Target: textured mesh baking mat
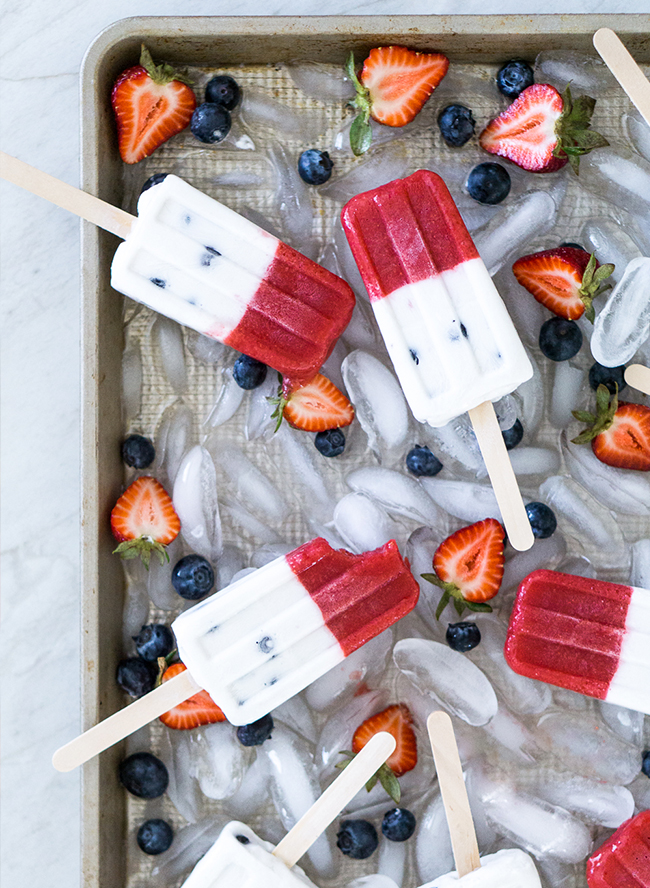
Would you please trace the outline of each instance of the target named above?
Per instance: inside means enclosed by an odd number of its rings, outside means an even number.
[[[134,213],[141,185],[154,173],[173,172],[235,210],[256,209],[282,232],[282,224],[272,186],[256,184],[233,187],[214,181],[225,174],[252,173],[251,182],[273,183],[267,150],[280,141],[295,162],[305,147],[330,148],[334,135],[353,114],[343,103],[330,104],[308,97],[295,86],[284,66],[244,66],[231,68],[191,69],[201,98],[205,82],[216,73],[231,73],[245,90],[252,88],[308,117],[310,128],[322,135],[309,143],[280,135],[270,127],[257,126],[248,131],[255,150],[236,149],[233,138],[218,146],[202,146],[187,130],[162,146],[149,158],[132,167],[124,167],[124,208]],[[443,144],[435,120],[438,110],[453,100],[462,100],[473,109],[478,131],[505,104],[496,91],[491,99],[484,89],[468,95],[461,88],[456,95],[447,91],[440,99],[433,95],[421,116],[419,127],[404,139],[411,170],[441,164],[441,173],[455,162],[467,171],[486,158],[474,140],[460,151],[453,151]],[[154,438],[165,410],[179,400],[164,374],[150,333],[156,314],[125,299],[125,346],[137,344],[142,354],[143,376],[141,410],[124,429],[125,435],[133,430]],[[229,349],[215,365],[198,361],[186,347],[187,386],[180,399],[193,411],[195,443],[203,442],[209,427],[204,425],[222,383],[224,367],[232,366],[235,355]],[[186,823],[168,798],[145,802],[128,796],[128,873],[126,888],[141,888],[162,883],[151,878],[157,861],[141,853],[134,842],[137,828],[147,817],[162,816],[178,830]],[[249,394],[233,419],[210,433],[217,450],[238,445],[278,486],[289,500],[291,496],[277,445],[246,440],[242,430]],[[584,220],[602,209],[611,213],[611,205],[578,188],[576,180],[567,170],[568,189],[553,231],[527,244],[526,252],[549,247],[563,240],[575,240]],[[343,458],[322,461],[320,466],[337,499],[348,491],[344,475],[361,464],[378,464],[366,446],[364,434],[355,423]],[[614,89],[598,100],[592,126],[614,142],[625,142],[620,116],[632,106],[619,89]],[[321,249],[329,241],[341,204],[312,189],[315,240]],[[297,545],[314,535],[301,515],[297,498],[288,519],[276,530],[287,544]],[[259,546],[249,534],[231,522],[225,509],[222,513],[224,542],[236,544],[248,557]],[[338,888],[353,878],[376,870],[376,856],[365,862],[342,858],[339,879],[322,884]],[[130,741],[129,750],[144,749],[160,752],[164,726],[155,722]],[[484,81],[485,86],[495,75],[495,66],[452,64],[456,80]],[[618,515],[619,524],[630,542],[650,535],[650,524],[634,517]],[[545,419],[533,443],[557,448],[558,431]],[[569,551],[594,557],[593,545],[568,533]],[[335,175],[340,176],[360,162],[350,154],[335,155]],[[532,349],[544,376],[547,395],[552,383],[552,366]],[[250,822],[261,836],[278,839],[265,828],[265,812],[258,813]],[[177,614],[151,606],[147,620],[168,622]],[[415,888],[419,883],[413,864],[408,862],[402,888]],[[235,487],[218,471],[220,496],[236,495]],[[601,569],[598,576],[626,582],[627,576]],[[222,809],[218,802],[207,801],[207,810],[218,816]],[[415,530],[416,523],[397,518],[397,524]],[[572,888],[587,886],[583,876],[577,875]],[[240,123],[235,123],[235,137],[245,135]],[[183,328],[184,342],[196,334]],[[527,189],[544,183],[532,177]],[[296,431],[312,447],[310,435]],[[585,348],[578,360],[589,363]],[[184,880],[164,884],[177,888]],[[316,712],[317,725],[325,719]],[[414,427],[413,444],[418,437]]]

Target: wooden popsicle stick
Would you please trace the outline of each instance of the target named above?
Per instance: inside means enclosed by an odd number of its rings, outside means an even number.
[[[650,396],[650,368],[640,364],[632,364],[625,369],[624,376],[627,383],[631,386]]]
[[[534,542],[534,538],[515,475],[496,416],[493,404],[487,401],[468,411],[499,507],[510,543],[516,550],[523,551],[530,549]]]
[[[452,723],[448,714],[441,711],[432,712],[427,721],[427,726],[446,815],[451,837],[452,848],[457,872],[459,879],[481,867],[477,840]]]
[[[0,151],[0,177],[38,196],[42,197],[60,207],[124,239],[128,237],[136,217],[94,196],[80,190],[26,163]]]
[[[66,772],[72,770],[128,736],[201,690],[188,671],[184,670],[155,689],[99,723],[95,726],[60,748],[53,754],[52,763],[58,771]]]
[[[394,751],[396,744],[395,738],[386,731],[375,734],[336,779],[279,843],[272,853],[290,868],[296,863],[349,802]]]
[[[593,37],[594,46],[610,70],[630,99],[650,126],[650,83],[620,39],[612,29],[604,28],[598,30]]]

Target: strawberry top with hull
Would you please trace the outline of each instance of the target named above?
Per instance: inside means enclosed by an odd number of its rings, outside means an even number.
[[[344,550],[333,550],[325,540],[318,538],[277,559],[181,614],[173,623],[180,657],[198,684],[208,692],[232,724],[250,724],[290,698],[414,608],[420,590],[393,541],[372,552],[354,555]]]
[[[650,810],[645,810],[621,825],[614,833],[587,861],[587,881],[590,888],[646,888],[650,883]]]
[[[517,673],[635,710],[650,713],[650,590],[589,579],[540,569],[530,574],[521,584],[511,616],[504,654],[509,665]]]
[[[294,384],[305,384],[316,374],[350,320],[356,299],[348,284],[243,217],[176,177],[169,174],[161,183],[143,193],[138,201],[138,218],[127,240],[117,248],[113,262],[111,284],[119,291],[182,324],[218,340],[274,368]]]
[[[433,172],[421,170],[402,180],[397,180],[353,198],[343,209],[342,222],[395,370],[414,415],[419,420],[438,427],[487,400],[494,400],[508,393],[531,376],[533,371],[514,327],[443,180]]]

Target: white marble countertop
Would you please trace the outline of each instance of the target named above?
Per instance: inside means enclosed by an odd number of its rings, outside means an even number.
[[[79,883],[79,774],[56,774],[50,763],[51,752],[79,729],[79,537],[80,367],[79,226],[76,219],[13,186],[1,184],[2,268],[2,598],[4,618],[1,643],[5,676],[2,686],[2,852],[0,880],[4,888],[75,888]],[[79,179],[79,136],[78,75],[84,52],[94,37],[110,23],[132,15],[228,15],[234,8],[223,0],[114,0],[110,4],[85,0],[30,0],[29,4],[8,0],[1,14],[2,66],[1,75],[2,149],[75,185]],[[542,11],[534,0],[394,0],[330,0],[327,11],[333,14],[462,13],[532,13]],[[547,0],[544,13],[650,13],[650,0]],[[317,0],[238,0],[238,14],[317,14],[323,9]]]

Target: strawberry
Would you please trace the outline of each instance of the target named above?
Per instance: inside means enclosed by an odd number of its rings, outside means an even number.
[[[160,716],[160,720],[169,728],[180,730],[185,730],[226,720],[222,711],[206,691],[202,690]],[[167,668],[162,676],[162,683],[186,670],[185,664],[177,662]]]
[[[568,320],[576,320],[584,314],[593,323],[595,315],[592,303],[593,299],[599,293],[602,283],[614,272],[614,265],[608,264],[600,266],[593,254],[589,255],[586,251],[572,247],[561,247],[523,256],[513,264],[512,270],[519,283],[533,295],[535,299],[555,314]]]
[[[180,531],[180,521],[169,495],[158,481],[150,476],[139,476],[119,498],[111,513],[111,528],[114,536],[121,544],[113,551],[128,560],[140,556],[148,570],[151,553],[155,551],[163,564],[169,557],[165,547],[174,540]]]
[[[422,574],[423,578],[444,590],[436,612],[438,619],[451,598],[460,617],[466,608],[472,611],[492,611],[491,607],[484,603],[494,597],[499,590],[504,570],[504,548],[505,532],[503,527],[495,518],[489,518],[460,529],[443,541],[434,554],[433,564],[434,574]]]
[[[396,740],[396,749],[366,784],[366,788],[369,792],[378,780],[394,801],[399,804],[401,791],[397,778],[414,768],[417,763],[417,742],[413,726],[413,720],[409,709],[403,704],[394,704],[365,720],[354,732],[352,743],[352,751],[343,752],[347,760],[339,763],[336,767],[344,769],[351,760],[369,741],[376,734],[383,731],[390,733]]]
[[[505,157],[524,169],[535,172],[551,172],[559,169],[569,162],[574,170],[578,174],[580,156],[592,150],[609,144],[605,138],[589,127],[596,100],[587,96],[580,96],[574,102],[568,84],[563,95],[549,84],[533,84],[521,92],[515,101],[496,118],[490,121],[479,137],[480,146],[490,153]]]
[[[419,53],[400,46],[373,48],[364,63],[360,76],[356,75],[354,57],[351,52],[347,66],[347,75],[355,86],[356,94],[353,104],[359,112],[350,130],[350,144],[355,155],[362,155],[370,146],[372,135],[369,118],[391,127],[401,127],[413,120],[438,84],[446,74],[449,64],[447,57],[439,53]]]
[[[593,452],[601,462],[614,467],[643,471],[650,471],[650,408],[640,404],[624,402],[619,402],[617,391],[611,396],[607,386],[600,384],[596,394],[596,415],[585,411],[573,411],[573,416],[579,421],[589,423],[589,427],[584,430],[572,442],[576,444],[591,443]]]
[[[124,162],[133,164],[148,156],[163,143],[188,126],[197,103],[195,94],[185,79],[167,64],[155,65],[148,50],[142,44],[140,64],[122,72],[113,86],[111,100],[117,124],[119,151]]]
[[[280,392],[278,398],[274,401],[277,405],[273,415],[277,420],[276,431],[284,417],[292,427],[311,432],[318,432],[349,425],[353,421],[355,413],[354,407],[346,397],[328,378],[318,373],[310,382],[289,392]]]

